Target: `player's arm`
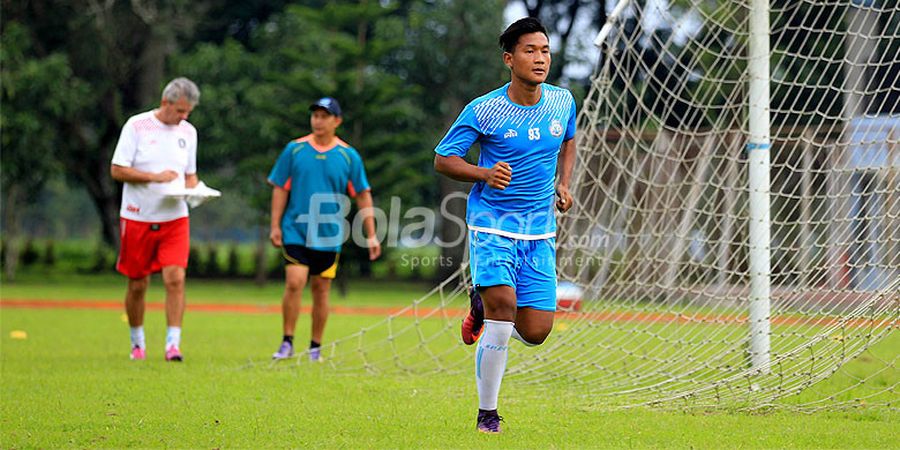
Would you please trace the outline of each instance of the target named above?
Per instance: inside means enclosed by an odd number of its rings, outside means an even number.
[[[155,173],[151,172],[145,172],[134,168],[115,164],[111,164],[111,168],[110,172],[113,179],[120,182],[137,183],[160,182],[168,182],[177,179],[178,175],[173,169]]]
[[[569,189],[570,180],[573,170],[576,154],[576,140],[573,136],[573,138],[563,142],[558,159],[558,177],[557,194],[559,197],[557,203],[557,209],[561,212],[567,212],[573,205],[573,199]]]
[[[509,184],[511,179],[512,171],[508,163],[504,162],[498,162],[491,168],[480,167],[469,163],[459,156],[445,156],[437,154],[434,161],[434,167],[437,172],[456,180],[466,182],[485,182],[492,188],[502,190],[506,188]]]
[[[507,162],[497,162],[493,167],[489,168],[471,164],[463,159],[469,149],[483,134],[471,104],[465,107],[435,149],[434,167],[435,171],[455,180],[466,182],[485,182],[489,187],[500,190],[504,189],[509,185],[513,171]]]
[[[199,183],[199,179],[197,174],[195,173],[193,174],[186,174],[185,177],[185,187],[188,188],[192,188],[196,187]]]
[[[381,246],[377,237],[375,223],[373,208],[373,200],[370,190],[366,190],[356,195],[356,203],[359,210],[363,217],[363,225],[367,238],[367,246],[369,250],[369,256],[370,260],[374,260],[381,256]]]
[[[275,247],[282,247],[282,235],[281,222],[289,197],[289,191],[278,186],[273,186],[273,191],[272,196],[271,207],[270,240]]]

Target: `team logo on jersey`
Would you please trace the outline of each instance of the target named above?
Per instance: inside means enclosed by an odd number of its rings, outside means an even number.
[[[553,137],[558,137],[562,136],[563,132],[563,128],[559,120],[553,120],[550,125],[549,130],[550,132]]]
[[[508,131],[504,134],[504,138],[506,139],[513,138],[517,137],[518,135],[517,131],[513,129],[508,129]]]
[[[179,138],[178,140],[178,144],[180,148],[185,148],[186,146],[186,140],[182,138]]]

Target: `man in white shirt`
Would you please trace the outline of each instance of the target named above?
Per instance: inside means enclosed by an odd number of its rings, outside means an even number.
[[[165,361],[182,361],[180,342],[182,321],[185,305],[184,288],[189,249],[189,231],[188,206],[181,197],[166,197],[167,192],[196,186],[199,182],[196,171],[197,131],[186,119],[198,102],[200,93],[195,83],[186,78],[175,78],[164,88],[159,108],[132,116],[123,127],[111,164],[111,178],[124,183],[120,217],[120,231],[121,247],[116,269],[129,278],[125,302],[131,333],[131,360],[144,360],[146,347],[143,326],[146,295],[150,274],[161,271],[166,290],[166,316],[168,328],[165,351]]]

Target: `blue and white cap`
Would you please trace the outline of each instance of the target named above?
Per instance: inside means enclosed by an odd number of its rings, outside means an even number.
[[[323,109],[335,116],[341,116],[341,109],[338,101],[331,97],[323,97],[311,105],[309,109],[311,111],[318,109]]]

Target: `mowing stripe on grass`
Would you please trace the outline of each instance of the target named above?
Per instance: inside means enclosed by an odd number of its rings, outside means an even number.
[[[54,300],[14,299],[3,299],[0,303],[0,308],[37,309],[69,309],[122,310],[124,306],[123,302],[83,300],[72,300],[58,301]],[[422,308],[412,309],[396,307],[358,307],[332,306],[329,311],[336,314],[380,316],[397,315],[408,317],[427,317],[439,311],[461,315],[467,312],[466,310],[447,308],[440,309],[434,308]],[[219,313],[223,312],[261,314],[281,314],[281,305],[229,304],[202,304],[189,304],[185,307],[192,312],[208,312]],[[147,302],[145,307],[149,310],[165,310],[165,304],[157,302]],[[312,309],[308,306],[302,306],[301,311],[307,314]]]
[[[575,313],[558,311],[555,317],[559,319],[583,319],[596,322],[635,323],[667,323],[671,322],[686,323],[692,322],[714,325],[738,325],[745,326],[749,318],[743,315],[679,314],[634,312],[622,311]],[[344,315],[420,317],[427,318],[439,313],[448,316],[461,316],[467,313],[466,309],[457,308],[363,307],[331,306],[330,313]],[[67,300],[3,299],[0,303],[0,308],[39,309],[75,309],[122,310],[124,306],[122,302],[84,300]],[[892,320],[866,319],[868,318],[848,319],[826,316],[815,318],[792,316],[778,316],[772,318],[772,325],[808,325],[829,326],[841,324],[848,328],[870,327],[878,329],[894,325]],[[281,305],[238,304],[201,304],[189,304],[185,307],[192,312],[271,314],[281,314]],[[147,310],[165,310],[165,304],[146,302]],[[302,306],[300,312],[308,314],[311,310],[310,306]]]

